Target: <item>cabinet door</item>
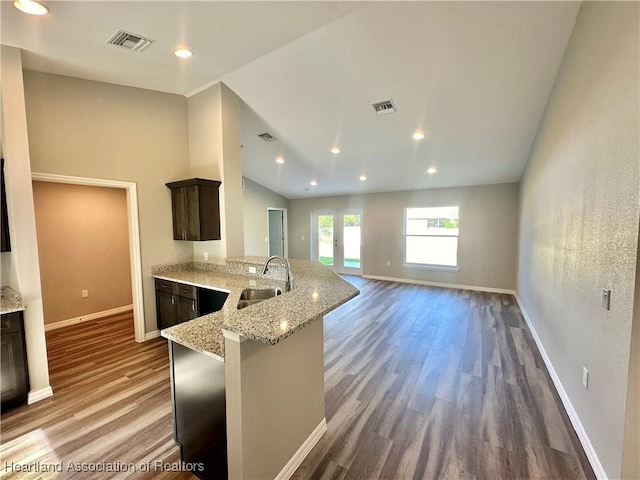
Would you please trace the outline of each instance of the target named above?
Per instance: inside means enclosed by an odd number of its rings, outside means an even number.
[[[191,298],[183,297],[177,297],[178,302],[179,314],[179,323],[185,322],[194,318],[198,317],[196,306],[196,300]]]
[[[12,334],[3,334],[0,340],[0,351],[1,377],[0,375],[1,395],[3,400],[15,396],[18,386],[16,358],[16,348],[20,343],[20,333],[14,333]]]
[[[194,241],[201,240],[201,228],[199,206],[199,186],[190,186],[188,187],[183,187],[184,195],[186,199],[185,209],[186,223],[185,227],[186,229],[186,235],[184,239]]]
[[[177,310],[175,304],[176,303],[175,296],[169,293],[160,291],[156,291],[157,324],[159,330],[165,329],[178,323],[177,320]]]
[[[173,233],[175,240],[187,240],[187,227],[188,223],[187,216],[188,206],[187,208],[188,200],[185,188],[177,188],[171,190],[172,200]]]
[[[0,336],[0,394],[2,409],[4,410],[26,403],[28,390],[28,374],[24,347],[23,328],[21,317],[21,313],[13,313],[2,315],[2,332]]]
[[[200,240],[218,240],[221,238],[220,227],[219,199],[219,194],[218,187],[206,186],[200,186],[199,202],[200,228]]]

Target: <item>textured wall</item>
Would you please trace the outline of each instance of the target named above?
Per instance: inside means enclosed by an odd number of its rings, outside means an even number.
[[[627,404],[625,427],[625,435],[623,455],[622,477],[626,480],[636,480],[640,478],[640,355],[640,280],[640,246],[639,244],[636,272],[635,294],[633,318],[631,348],[629,366]]]
[[[221,82],[212,86],[193,96],[188,99],[188,132],[190,172],[189,176],[222,181],[219,191],[220,209],[221,239],[214,241],[192,242],[193,259],[204,262],[204,254],[208,254],[208,261],[222,263],[226,257],[242,255],[244,250],[242,199],[242,176],[240,134],[240,110],[242,100]]]
[[[609,478],[620,478],[638,235],[639,203],[639,93],[638,3],[585,2],[582,6],[521,183],[518,293],[531,320]],[[606,311],[600,306],[602,286],[612,289],[611,311]],[[585,389],[581,382],[583,365],[590,370],[589,388]]]
[[[267,207],[280,208],[288,208],[289,200],[245,177],[243,196],[244,234],[244,245],[245,255],[249,255],[268,256],[268,243],[264,241],[267,236]]]
[[[126,191],[121,189],[40,182],[35,181],[33,187],[45,323],[51,323],[129,305],[132,301]],[[89,297],[81,297],[81,290],[89,290]]]
[[[289,215],[290,257],[310,259],[311,212],[316,209],[336,209],[363,208],[362,240],[363,244],[363,274],[367,275],[503,289],[515,289],[517,239],[518,183],[480,186],[386,193],[351,196],[290,200]],[[447,206],[460,205],[459,271],[455,272],[403,267],[404,237],[404,209],[410,207]],[[387,260],[392,264],[387,267]]]

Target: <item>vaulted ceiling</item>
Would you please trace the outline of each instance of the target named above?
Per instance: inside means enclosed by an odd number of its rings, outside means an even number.
[[[242,138],[244,175],[289,198],[514,182],[520,178],[580,6],[578,2],[291,2],[145,1],[139,2],[49,1],[50,14],[42,17],[27,16],[2,0],[1,43],[22,48],[24,68],[185,95],[222,80],[245,101]],[[147,36],[156,41],[140,54],[105,43],[117,29]],[[378,117],[371,103],[391,99],[397,112]],[[183,45],[195,52],[192,58],[178,59],[172,51]],[[267,143],[256,135],[268,132],[277,139]],[[411,138],[415,130],[425,133],[422,141]],[[334,147],[341,149],[338,155],[329,151]],[[426,173],[431,166],[437,173]]]

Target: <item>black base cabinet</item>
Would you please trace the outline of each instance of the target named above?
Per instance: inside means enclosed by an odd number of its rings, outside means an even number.
[[[206,480],[219,480],[228,478],[226,426],[225,381],[225,366],[223,362],[170,341],[169,341],[174,430],[174,439],[180,448],[183,467],[200,478]]]
[[[156,295],[157,327],[161,330],[212,312],[220,310],[228,297],[228,293],[161,279],[155,279]]]
[[[0,341],[0,364],[1,368],[0,379],[0,395],[2,412],[26,404],[29,388],[28,371],[24,331],[23,313],[19,311],[1,315],[0,324],[1,328]]]

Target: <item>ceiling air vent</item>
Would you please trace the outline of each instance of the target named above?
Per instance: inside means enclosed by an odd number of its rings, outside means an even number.
[[[135,34],[121,30],[117,30],[107,41],[107,43],[129,49],[136,52],[141,52],[155,41],[141,35]]]
[[[266,132],[258,135],[258,136],[266,142],[270,142],[275,140],[277,139],[270,134]]]
[[[377,115],[384,115],[394,113],[396,112],[395,106],[391,99],[386,100],[374,103],[372,105]]]

